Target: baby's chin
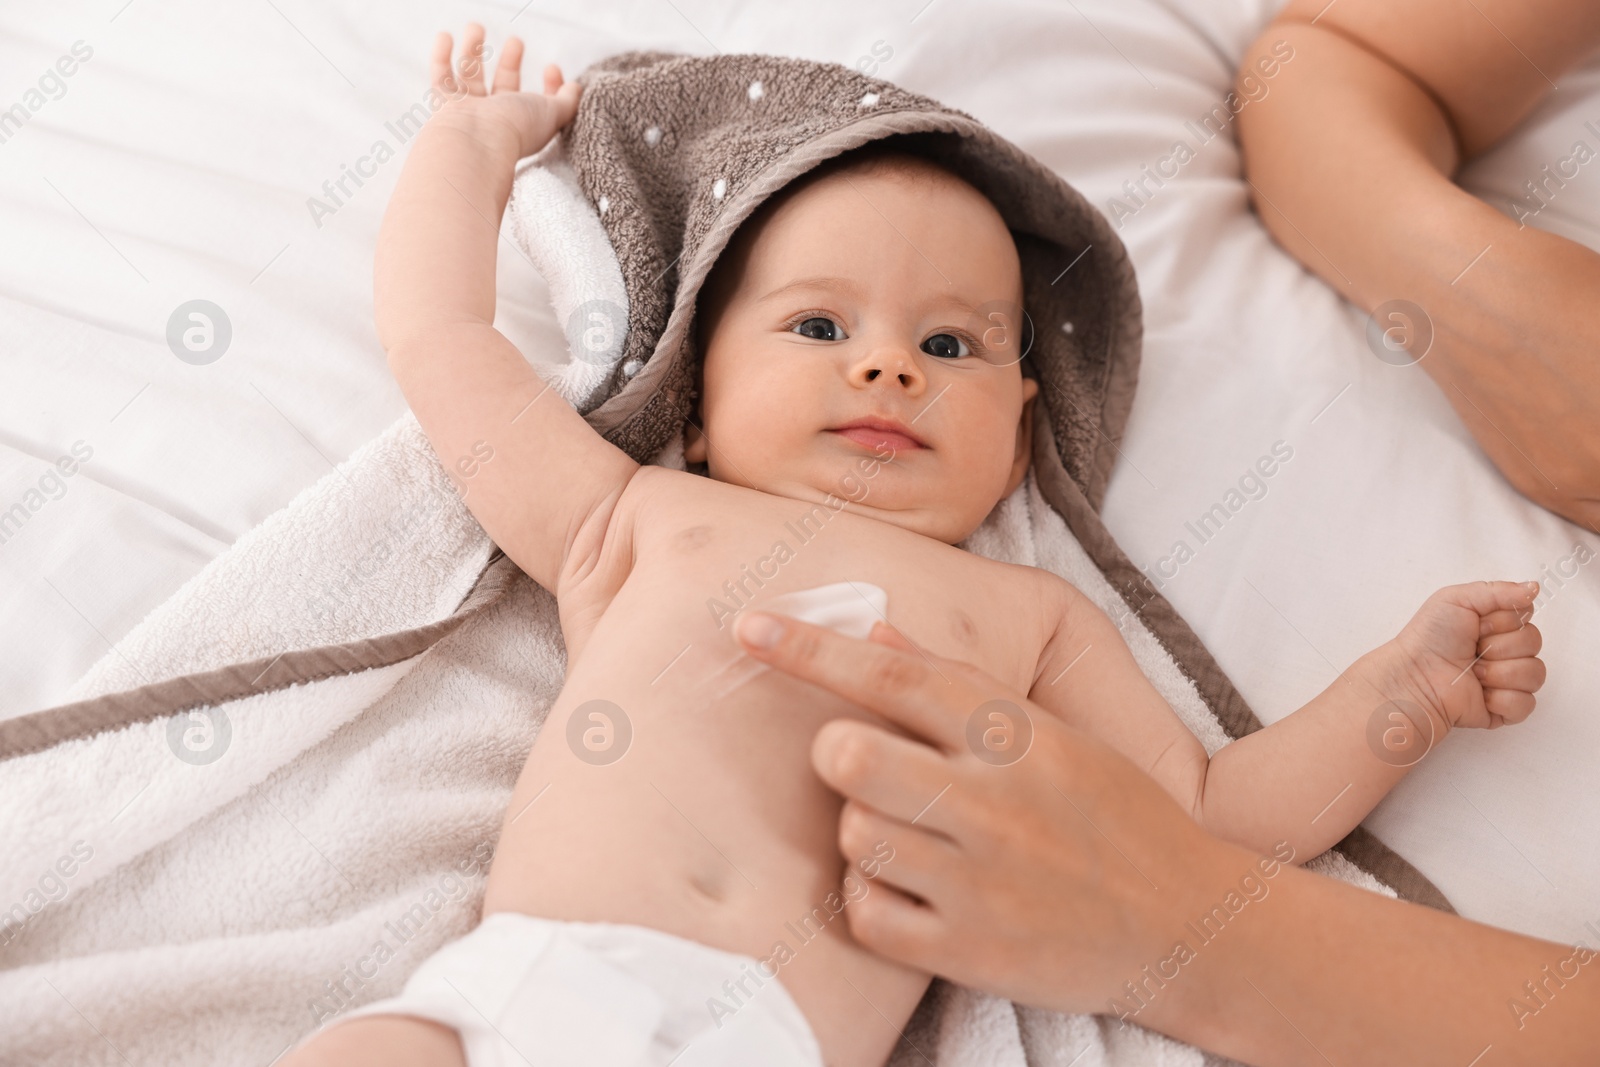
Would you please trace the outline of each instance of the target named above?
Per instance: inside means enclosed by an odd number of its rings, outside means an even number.
[[[821,508],[830,514],[846,513],[873,519],[952,545],[963,541],[983,522],[993,505],[974,517],[972,506],[965,507],[935,493],[920,493],[902,484],[892,488],[875,486],[870,482],[857,482],[852,485],[833,483],[818,485],[806,480],[781,478],[758,478],[752,486],[739,479],[721,478],[711,474],[714,479],[755,489],[768,495],[792,500],[805,507],[797,508],[797,517],[809,515],[814,508]]]

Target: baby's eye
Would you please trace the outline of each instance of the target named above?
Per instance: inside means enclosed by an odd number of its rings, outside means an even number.
[[[813,339],[823,341],[836,341],[844,339],[845,335],[841,326],[829,318],[819,316],[807,318],[792,328],[791,332]]]
[[[951,359],[960,358],[971,354],[969,349],[965,342],[953,334],[941,333],[927,338],[920,346],[921,350],[938,358]]]

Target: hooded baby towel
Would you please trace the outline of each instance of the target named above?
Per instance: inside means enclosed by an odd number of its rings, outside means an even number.
[[[1023,266],[1025,307],[1034,325],[1029,358],[1057,433],[1060,459],[1087,499],[1098,506],[1132,398],[1139,356],[1140,304],[1131,264],[1106,219],[1064,181],[969,116],[844,67],[768,56],[682,57],[637,53],[612,58],[585,71],[583,105],[565,140],[582,191],[595,207],[621,265],[628,298],[628,329],[611,395],[588,414],[592,425],[633,457],[646,462],[681,431],[692,404],[694,313],[699,289],[736,230],[763,202],[803,173],[849,150],[880,141],[933,160],[970,182],[991,200],[1013,231]]]
[[[602,398],[585,412],[592,426],[642,463],[679,438],[693,402],[695,310],[699,291],[738,227],[772,195],[822,162],[873,143],[928,158],[970,182],[995,205],[1011,230],[1021,259],[1027,320],[1025,370],[1040,381],[1033,472],[1040,491],[1134,614],[1155,634],[1233,738],[1262,726],[1196,636],[1119,547],[1097,515],[1137,383],[1142,327],[1138,286],[1128,254],[1106,218],[1059,176],[967,114],[839,65],[764,55],[685,56],[640,52],[612,56],[583,72],[583,103],[560,144],[621,265],[627,309],[596,301],[574,310],[567,329],[577,358],[609,366]],[[1448,909],[1447,901],[1421,876],[1359,827],[1337,847],[1415,900]],[[601,352],[579,340],[595,315],[626,325],[626,340]]]

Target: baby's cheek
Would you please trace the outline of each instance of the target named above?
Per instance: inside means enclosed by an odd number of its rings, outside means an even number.
[[[1003,451],[990,449],[985,452],[980,462],[975,463],[972,475],[966,486],[967,491],[977,502],[977,506],[987,509],[1002,499],[1012,467],[1012,450]]]
[[[793,361],[777,358],[763,361],[766,365],[753,372],[746,369],[733,381],[724,406],[746,451],[769,462],[798,458],[797,451],[808,447],[809,440],[821,426],[824,408],[818,383],[805,373],[803,367],[791,365]]]
[[[799,431],[800,412],[804,403],[786,404],[766,391],[743,394],[718,409],[715,424],[705,427],[713,451],[721,451],[724,464],[735,466],[758,486],[802,457],[806,445]]]
[[[964,453],[973,480],[980,482],[1003,482],[1008,477],[1015,456],[1017,423],[986,412],[982,417],[973,419],[962,439],[971,443]]]

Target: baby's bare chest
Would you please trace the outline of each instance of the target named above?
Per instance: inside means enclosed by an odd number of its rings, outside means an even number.
[[[831,589],[827,614],[888,622],[929,655],[970,662],[1026,692],[1056,619],[1054,578],[1040,571],[997,563],[882,521],[854,514],[846,501],[837,499],[815,504],[745,491],[659,494],[648,505],[617,519],[633,523],[626,539],[626,572],[593,628],[584,654],[601,658],[614,670],[637,660],[640,676],[676,665],[734,663],[740,656],[732,635],[734,620],[747,609],[771,608],[792,614],[808,590]]]

